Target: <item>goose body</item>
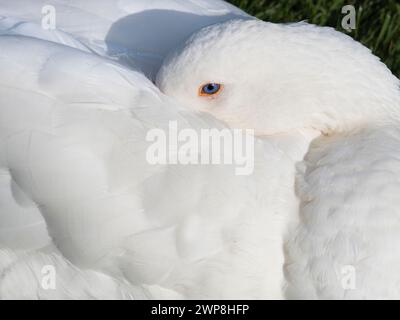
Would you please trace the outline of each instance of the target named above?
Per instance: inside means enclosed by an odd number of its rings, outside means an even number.
[[[397,215],[397,156],[400,103],[399,80],[368,50],[348,37],[327,28],[321,28],[304,23],[283,25],[261,22],[220,1],[157,1],[119,1],[117,7],[104,0],[96,7],[93,2],[54,1],[59,13],[57,30],[45,31],[38,27],[38,18],[12,1],[5,1],[0,8],[0,110],[0,298],[95,298],[99,299],[188,298],[395,298],[400,295],[397,285],[397,267],[400,256],[395,253],[399,225]],[[151,163],[147,156],[152,143],[148,135],[156,128],[168,133],[173,122],[178,130],[191,129],[198,137],[202,130],[254,130],[253,171],[248,175],[236,175],[237,164],[211,164]],[[130,27],[151,17],[165,17],[166,26],[185,30],[164,41],[155,41],[137,36]],[[50,265],[56,269],[56,289],[48,290],[42,286],[43,268]],[[352,266],[356,272],[356,287],[343,288],[342,267]],[[207,82],[221,89],[217,95],[199,94]],[[71,16],[80,21],[81,15],[89,19],[83,24],[71,24]],[[194,14],[199,18],[190,27],[187,18]],[[43,1],[34,1],[31,8],[43,6]],[[169,19],[178,17],[175,24],[168,24]],[[207,150],[199,147],[199,157]],[[172,148],[172,156],[180,151]]]
[[[256,140],[254,170],[258,175],[236,176],[234,166],[220,165],[150,165],[145,156],[150,142],[146,140],[146,133],[153,128],[168,128],[170,121],[178,121],[179,127],[197,130],[204,128],[225,128],[224,124],[209,116],[193,113],[162,94],[155,86],[140,73],[126,68],[106,59],[68,47],[22,36],[1,36],[0,64],[7,71],[1,81],[2,129],[2,205],[2,243],[5,262],[3,268],[2,297],[50,298],[52,294],[40,287],[40,282],[20,277],[20,289],[36,283],[37,287],[21,291],[15,290],[16,273],[26,273],[31,267],[37,275],[47,260],[58,267],[60,288],[53,296],[59,298],[81,298],[82,283],[70,279],[77,277],[94,288],[89,295],[99,298],[114,296],[101,291],[110,287],[116,298],[126,297],[175,298],[231,298],[250,297],[282,298],[283,265],[283,234],[296,209],[297,200],[292,189],[295,157],[301,158],[308,138],[306,132],[295,138]],[[33,54],[28,62],[23,49],[27,45]],[[25,77],[21,82],[21,69]]]

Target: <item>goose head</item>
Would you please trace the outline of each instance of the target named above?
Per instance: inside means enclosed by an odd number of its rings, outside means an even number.
[[[177,100],[186,107],[198,111],[210,113],[233,128],[254,129],[257,135],[269,135],[288,132],[305,128],[319,131],[325,134],[337,130],[341,131],[373,121],[386,121],[391,118],[397,118],[400,102],[399,81],[380,60],[365,47],[348,36],[329,28],[315,26],[307,23],[285,24],[276,24],[255,20],[234,20],[206,27],[197,32],[166,58],[157,76],[156,82],[161,91]]]

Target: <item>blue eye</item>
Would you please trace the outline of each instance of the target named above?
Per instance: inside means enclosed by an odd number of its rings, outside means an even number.
[[[209,96],[217,94],[221,89],[222,87],[222,85],[217,83],[208,83],[204,85],[200,88],[200,90],[199,95],[204,96]]]

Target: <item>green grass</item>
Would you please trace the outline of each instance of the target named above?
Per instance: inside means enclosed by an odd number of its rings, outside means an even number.
[[[273,22],[293,22],[305,20],[311,23],[323,26],[330,26],[339,31],[346,33],[362,43],[373,51],[373,53],[381,58],[397,77],[400,77],[400,0],[362,0],[358,1],[344,0],[268,0],[226,0],[239,7],[250,14],[262,20]],[[342,18],[346,15],[341,13],[342,7],[349,4],[355,5],[356,13],[356,29],[349,32],[345,31],[341,26]]]

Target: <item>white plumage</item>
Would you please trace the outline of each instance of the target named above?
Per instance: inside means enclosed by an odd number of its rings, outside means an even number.
[[[100,0],[88,0],[84,1],[76,0],[29,0],[11,1],[7,0],[0,3],[0,27],[8,34],[21,34],[60,43],[104,56],[135,69],[139,69],[151,78],[155,76],[166,54],[177,46],[194,32],[205,26],[232,19],[250,19],[251,17],[232,5],[220,0],[150,0],[120,0],[116,1]],[[55,15],[56,29],[46,29],[46,16],[49,4],[55,8]]]
[[[300,203],[296,215],[299,220],[285,238],[285,266],[286,296],[292,298],[395,298],[400,296],[397,271],[400,257],[394,249],[400,240],[399,231],[398,168],[400,96],[400,82],[370,51],[350,38],[329,28],[321,28],[307,24],[278,25],[254,21],[234,21],[204,28],[193,36],[166,60],[157,78],[158,85],[167,95],[174,96],[187,107],[209,113],[235,127],[252,128],[267,140],[277,136],[296,135],[296,130],[308,129],[313,131],[304,160],[297,163],[296,184],[292,186]],[[225,85],[216,99],[199,99],[191,92],[207,78]],[[349,288],[346,284],[346,270],[353,270],[353,283]],[[182,82],[172,81],[181,77],[190,80]]]
[[[2,114],[2,151],[5,181],[5,188],[12,188],[13,192],[4,195],[3,201],[32,212],[37,221],[31,227],[23,218],[14,223],[14,211],[2,211],[4,222],[3,229],[10,229],[4,243],[16,249],[40,249],[53,243],[64,256],[78,267],[99,270],[118,279],[126,279],[134,285],[142,286],[155,285],[172,291],[172,297],[281,297],[281,290],[283,254],[281,247],[286,218],[296,202],[292,188],[294,168],[292,159],[283,152],[290,141],[270,140],[256,143],[255,176],[236,176],[233,166],[222,165],[178,166],[156,166],[146,163],[145,152],[150,143],[145,140],[146,132],[154,127],[167,129],[169,120],[178,120],[180,128],[224,128],[222,124],[207,116],[193,113],[174,104],[139,73],[126,69],[106,60],[76,50],[30,38],[5,36],[0,39],[3,50],[0,57],[0,63],[8,72],[1,84]],[[33,58],[27,63],[23,48],[28,45]],[[18,244],[22,234],[38,241]],[[164,293],[154,292],[154,298]]]
[[[11,0],[0,4],[0,70],[0,276],[0,298],[353,298],[395,298],[399,296],[397,269],[400,257],[395,252],[399,222],[396,202],[398,121],[400,102],[399,82],[382,63],[361,45],[335,31],[306,24],[276,25],[251,19],[236,8],[219,1],[157,1],[119,1],[116,7],[107,2],[53,1],[59,16],[58,30],[46,31],[38,26],[39,19]],[[233,165],[150,165],[145,156],[149,146],[146,135],[153,127],[168,130],[169,121],[177,121],[179,129],[230,128],[256,129],[254,173],[248,176],[236,176]],[[132,28],[152,18],[164,22],[168,38],[155,39],[150,26],[140,38]],[[41,268],[49,263],[57,269],[57,290],[44,290],[40,282]],[[356,288],[349,291],[342,287],[340,271],[345,264],[354,266],[357,277]],[[198,87],[207,82],[223,83],[223,90],[216,98],[198,97]],[[157,88],[146,76],[153,80],[163,58],[172,50],[157,76]],[[196,33],[200,27],[237,17],[241,19],[209,26]],[[39,10],[44,1],[34,1],[31,8]]]

